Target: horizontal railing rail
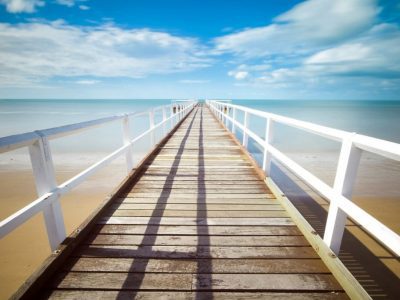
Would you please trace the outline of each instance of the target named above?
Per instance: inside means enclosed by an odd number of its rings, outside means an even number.
[[[182,101],[178,103],[154,108],[149,111],[117,115],[90,121],[14,135],[0,138],[0,153],[11,151],[19,148],[28,147],[35,181],[38,198],[7,218],[0,222],[0,239],[5,236],[38,213],[43,211],[50,246],[53,252],[66,237],[66,232],[59,198],[80,184],[93,174],[110,163],[125,152],[128,175],[133,168],[133,145],[146,136],[150,136],[151,147],[155,145],[155,130],[163,128],[163,137],[167,135],[167,124],[170,123],[170,129],[189,113],[197,101]],[[122,132],[123,146],[75,176],[59,185],[56,182],[49,140],[59,138],[113,122],[118,120],[122,121]],[[132,139],[130,129],[130,118],[136,117],[149,115],[149,129]],[[155,125],[154,113],[158,111],[162,111],[162,120]]]
[[[219,101],[207,100],[207,104],[215,115],[228,126],[230,121],[231,126],[230,130],[235,134],[237,127],[243,132],[242,143],[244,147],[248,149],[248,138],[252,138],[263,149],[263,158],[262,167],[268,177],[270,174],[272,158],[279,162],[303,180],[308,185],[327,199],[330,203],[323,241],[331,248],[334,253],[339,254],[347,215],[363,227],[381,243],[398,256],[400,255],[400,236],[361,208],[351,201],[352,194],[362,151],[367,151],[394,160],[400,161],[400,144],[323,126],[241,106]],[[342,143],[333,187],[327,184],[276,148],[272,144],[275,123],[279,123]],[[249,129],[249,119],[251,115],[260,117],[266,120],[265,137],[261,137]],[[244,119],[242,124],[237,119],[237,111],[244,113]]]

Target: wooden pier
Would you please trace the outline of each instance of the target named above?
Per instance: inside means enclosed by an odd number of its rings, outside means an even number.
[[[64,243],[26,283],[16,294],[14,298],[89,299],[264,299],[348,299],[346,293],[273,193],[268,189],[258,168],[244,150],[214,117],[206,106],[195,107],[177,128],[165,138],[109,199],[75,232]]]

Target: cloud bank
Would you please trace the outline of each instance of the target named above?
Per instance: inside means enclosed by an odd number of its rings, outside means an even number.
[[[332,85],[343,86],[352,81],[358,84],[370,84],[374,81],[378,84],[395,86],[400,77],[400,31],[397,24],[379,23],[378,16],[381,10],[376,1],[372,0],[309,0],[296,5],[290,10],[275,18],[271,24],[263,27],[249,28],[214,39],[215,51],[220,54],[231,54],[239,64],[227,74],[239,81],[241,86],[245,82],[254,86],[280,89],[285,88],[303,89],[307,86],[313,88],[324,85]]]
[[[216,50],[220,52],[229,52],[249,58],[254,57],[261,57],[276,54],[281,55],[306,53],[325,46],[333,45],[355,36],[360,33],[369,28],[379,10],[373,0],[310,0],[300,4],[283,14],[275,18],[274,23],[270,25],[262,27],[246,29],[241,31],[220,37],[215,39]]]
[[[175,36],[165,32],[153,31],[149,29],[123,29],[111,24],[97,27],[80,27],[68,25],[61,21],[50,23],[29,23],[13,25],[7,24],[0,24],[0,85],[24,84],[54,77],[72,77],[81,76],[104,77],[122,77],[135,78],[142,77],[152,74],[165,74],[192,70],[208,66],[210,60],[201,54],[202,48],[195,39]]]
[[[41,7],[45,5],[45,2],[40,0],[0,0],[0,4],[2,4],[6,6],[6,10],[10,13],[31,13],[35,12],[37,7]]]
[[[33,20],[17,24],[0,23],[0,87],[36,87],[59,79],[87,86],[100,85],[108,82],[106,78],[141,78],[153,75],[188,72],[189,78],[175,78],[174,82],[188,85],[209,82],[229,83],[249,90],[255,88],[266,91],[274,90],[310,91],[317,95],[321,91],[364,90],[383,89],[400,91],[400,29],[398,23],[384,23],[380,18],[382,10],[376,0],[307,0],[274,18],[268,25],[252,28],[247,28],[234,32],[231,27],[221,31],[221,36],[202,41],[198,39],[146,28],[124,28],[111,23],[97,26],[76,26],[60,21],[50,22]],[[9,13],[33,13],[45,4],[43,0],[0,0]],[[91,9],[84,0],[54,0],[51,4],[84,10]],[[191,72],[210,67],[208,74]]]

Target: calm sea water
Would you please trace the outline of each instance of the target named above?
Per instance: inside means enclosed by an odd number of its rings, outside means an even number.
[[[400,143],[400,101],[257,101],[255,100],[249,101],[238,100],[233,103],[251,107],[255,109],[266,111],[326,126],[366,135],[395,142]],[[274,142],[279,145],[285,150],[290,151],[307,151],[307,149],[322,150],[329,150],[338,148],[337,143],[326,140],[304,132],[300,130],[290,128],[286,126],[277,125]],[[253,117],[250,121],[250,127],[261,136],[264,136],[265,125],[258,117]]]
[[[119,114],[146,111],[153,107],[170,104],[170,100],[68,100],[0,100],[0,136],[4,136],[81,122]],[[92,129],[79,134],[51,141],[53,149],[58,152],[109,152],[115,149],[122,144],[121,131],[121,122],[116,121],[104,126]],[[131,119],[131,130],[134,138],[150,126],[148,117],[143,116]],[[155,115],[156,122],[162,119],[161,112]]]
[[[260,100],[234,100],[233,103],[294,118],[348,131],[355,132],[378,138],[400,143],[400,101],[282,101]],[[0,136],[4,136],[80,122],[117,114],[138,111],[145,111],[150,108],[171,103],[171,100],[0,100]],[[277,124],[274,131],[275,135],[273,143],[276,147],[286,153],[327,182],[331,184],[334,177],[340,144],[308,133]],[[122,145],[121,129],[121,122],[115,122],[106,126],[89,130],[80,134],[50,141],[54,154],[109,153]],[[398,181],[400,177],[400,164],[387,160],[381,160],[377,157],[367,157],[364,170],[360,170],[360,175],[370,178],[371,170],[375,173],[377,178],[383,178],[380,189],[391,194],[398,194]],[[131,128],[133,136],[137,136],[147,128],[149,124],[148,117],[139,117],[131,120]],[[263,138],[265,129],[265,121],[256,117],[250,117],[250,128]],[[262,153],[255,143],[250,141],[251,151],[254,157],[260,161]],[[137,145],[135,149],[145,153],[149,147],[148,141]],[[156,121],[161,120],[161,112],[156,117]],[[370,181],[365,181],[364,186],[371,186]],[[238,115],[239,120],[244,116]],[[240,131],[237,138],[241,138]],[[0,166],[2,158],[3,154],[0,158]]]
[[[395,142],[400,143],[400,101],[284,101],[262,100],[234,100],[233,103],[279,114],[327,126],[367,135]],[[4,136],[95,119],[116,114],[138,111],[145,111],[152,107],[169,104],[171,100],[0,100],[0,136]],[[91,130],[91,132],[80,134],[81,138],[74,138],[62,139],[67,142],[53,142],[59,151],[93,151],[93,145],[98,152],[114,149],[116,144],[120,144],[120,124],[115,123],[104,128]],[[338,145],[321,138],[316,138],[309,134],[283,126],[276,126],[275,143],[285,150],[298,151],[306,151],[312,149],[326,150],[335,149]],[[148,118],[143,117],[133,120],[131,125],[134,137],[143,131],[148,125]],[[250,121],[250,127],[261,136],[264,136],[265,125],[264,121],[256,117],[252,117]],[[161,119],[160,113],[155,119]],[[239,115],[239,120],[243,117]]]

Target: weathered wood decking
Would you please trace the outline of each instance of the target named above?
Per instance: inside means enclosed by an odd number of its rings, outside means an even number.
[[[341,287],[259,176],[248,157],[205,107],[200,106],[195,108],[174,134],[151,159],[141,174],[104,210],[91,231],[69,256],[66,261],[40,289],[43,297],[59,299],[93,299],[104,298],[131,299],[135,297],[142,299],[261,299],[265,298],[316,299],[328,299],[347,298]]]

